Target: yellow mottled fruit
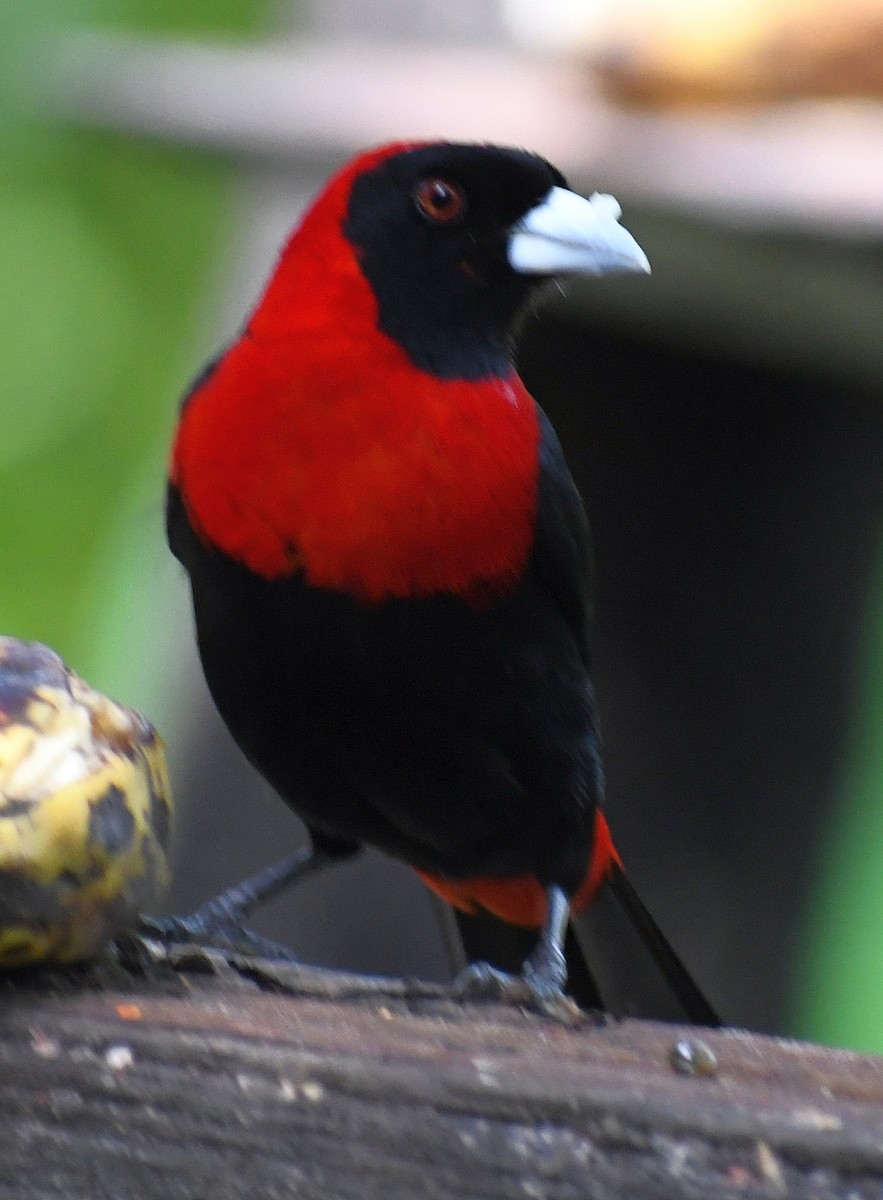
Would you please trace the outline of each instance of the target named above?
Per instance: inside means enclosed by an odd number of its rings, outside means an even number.
[[[110,701],[70,671],[55,652],[42,645],[0,637],[0,968],[42,962],[70,962],[89,957],[127,926],[167,886],[171,798],[162,744],[153,726],[140,714]]]

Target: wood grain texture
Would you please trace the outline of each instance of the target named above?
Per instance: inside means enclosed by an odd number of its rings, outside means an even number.
[[[460,1006],[437,988],[291,968],[273,969],[240,961],[238,970],[198,962],[139,981],[112,973],[104,980],[31,976],[5,985],[0,995],[0,1199],[90,1197],[182,1200],[301,1197],[313,1200],[338,1198],[536,1200],[776,1197],[861,1199],[883,1196],[883,1059],[732,1032],[700,1034],[719,1060],[717,1073],[690,1078],[673,1070],[670,1053],[679,1037],[695,1037],[697,1032],[640,1022],[599,1024],[591,1018],[569,1027],[501,1006]]]

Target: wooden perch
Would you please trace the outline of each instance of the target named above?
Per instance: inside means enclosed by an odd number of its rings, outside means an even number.
[[[138,979],[118,965],[84,971],[7,977],[0,986],[0,1043],[3,1119],[0,1123],[0,1197],[172,1200],[303,1198],[543,1200],[768,1197],[859,1198],[883,1196],[883,1059],[735,1032],[698,1032],[718,1062],[697,1075],[677,1073],[672,1054],[680,1038],[696,1041],[697,1031],[641,1022],[599,1023],[589,1018],[570,1028],[513,1009],[455,1004],[440,988],[236,960],[232,966],[197,954],[174,969],[166,963]]]

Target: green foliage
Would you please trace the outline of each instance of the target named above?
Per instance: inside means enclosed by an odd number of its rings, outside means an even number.
[[[256,0],[156,0],[79,0],[77,17],[82,22],[109,28],[121,28],[140,33],[171,35],[178,37],[205,36],[215,38],[226,35],[246,35],[258,29],[264,5]]]
[[[166,0],[42,1],[0,12],[0,283],[0,407],[3,435],[0,439],[0,540],[5,568],[0,601],[0,631],[47,641],[85,673],[105,658],[101,631],[113,619],[106,605],[120,592],[121,578],[148,579],[158,536],[165,444],[179,396],[196,363],[192,342],[198,314],[203,310],[211,272],[229,238],[226,195],[231,168],[207,156],[54,124],[28,110],[27,81],[40,71],[38,32],[51,21],[105,23],[153,32],[232,34],[255,28],[263,6],[255,0],[190,0],[185,6]],[[128,691],[126,651],[111,681],[93,677],[94,683]],[[149,520],[135,510],[149,496]],[[118,532],[134,517],[127,538]],[[117,552],[112,563],[107,554],[112,540]]]
[[[797,971],[795,1030],[799,1036],[847,1047],[883,1053],[883,949],[880,937],[880,919],[883,907],[883,651],[883,563],[881,559],[869,609],[871,620],[865,639],[859,715],[841,788],[846,802],[836,805],[821,849],[820,878],[813,893]]]

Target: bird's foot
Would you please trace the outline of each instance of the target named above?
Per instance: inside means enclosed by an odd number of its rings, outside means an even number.
[[[252,910],[292,884],[298,879],[321,868],[334,859],[330,855],[307,848],[298,849],[281,860],[257,872],[204,903],[186,916],[142,917],[135,933],[143,939],[157,941],[166,946],[183,944],[208,950],[239,954],[292,964],[300,962],[289,947],[260,935],[246,924],[246,919]]]
[[[472,963],[454,979],[450,989],[456,999],[474,1002],[490,1002],[506,1004],[531,1011],[563,1023],[571,1024],[585,1016],[575,1002],[564,993],[561,980],[536,972],[528,959],[521,974],[513,975],[503,972],[485,962]]]
[[[510,975],[485,962],[473,963],[457,976],[453,984],[453,993],[461,999],[506,1003],[525,1008],[556,1020],[571,1024],[584,1015],[573,999],[565,994],[564,987],[567,981],[567,964],[559,940],[543,935],[524,963],[520,975]]]
[[[135,933],[143,939],[160,942],[165,946],[184,944],[228,954],[239,954],[293,964],[300,962],[289,947],[257,933],[228,910],[219,897],[204,904],[187,916],[141,917]]]

